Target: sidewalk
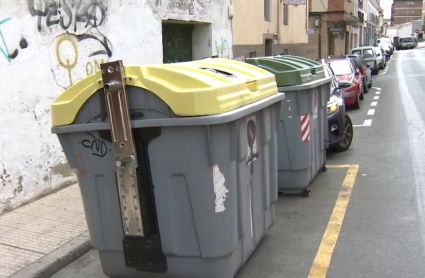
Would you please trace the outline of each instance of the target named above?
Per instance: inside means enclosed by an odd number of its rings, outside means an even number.
[[[84,211],[78,184],[76,184],[13,211],[0,216],[0,278],[11,277],[15,278],[32,277],[48,277],[86,252],[91,248]]]

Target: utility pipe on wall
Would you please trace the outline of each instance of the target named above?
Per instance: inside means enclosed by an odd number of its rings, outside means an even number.
[[[283,3],[283,0],[277,0],[277,37],[278,51],[279,53],[280,36],[280,22],[281,24],[280,15],[280,7],[282,4],[280,3]]]

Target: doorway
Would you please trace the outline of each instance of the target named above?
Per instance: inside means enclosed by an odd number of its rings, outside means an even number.
[[[167,23],[163,23],[162,26],[163,53],[163,63],[171,63],[192,61],[193,57],[192,52],[192,37],[193,25],[185,24]]]
[[[273,43],[271,39],[265,39],[265,56],[272,56],[272,49]]]
[[[335,55],[334,50],[334,46],[335,38],[333,34],[331,33],[329,33],[328,36],[328,55]]]

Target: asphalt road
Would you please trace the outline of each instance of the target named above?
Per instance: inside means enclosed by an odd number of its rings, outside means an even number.
[[[241,278],[322,277],[347,278],[370,277],[425,277],[425,115],[425,49],[399,51],[394,54],[386,70],[373,77],[373,87],[362,102],[360,110],[348,110],[356,129],[352,147],[344,153],[328,153],[328,165],[358,165],[358,169],[350,176],[346,167],[332,168],[318,176],[311,185],[312,195],[308,198],[297,196],[280,196],[276,208],[276,221],[266,237],[236,277]],[[54,278],[77,277],[104,277],[96,251],[91,251],[53,276]]]

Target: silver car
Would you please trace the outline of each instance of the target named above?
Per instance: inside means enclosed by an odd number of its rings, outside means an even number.
[[[373,46],[363,46],[365,47],[360,47],[354,48],[351,50],[351,54],[359,55],[364,58],[364,59],[367,63],[374,74],[378,74],[380,67],[379,62],[379,58]]]
[[[379,59],[379,69],[384,69],[386,66],[386,57],[385,57],[383,49],[381,47],[377,46],[378,47],[374,47],[375,53],[376,51],[377,56]]]

